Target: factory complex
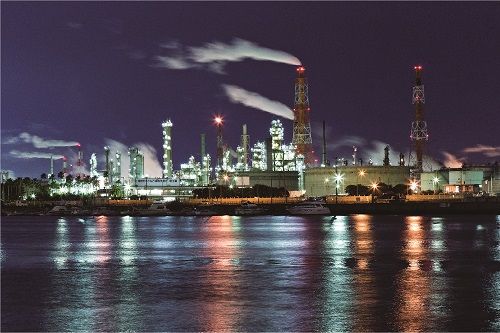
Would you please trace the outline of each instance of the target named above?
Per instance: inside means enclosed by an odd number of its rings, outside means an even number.
[[[216,156],[212,157],[206,151],[205,134],[201,134],[199,154],[192,155],[187,162],[180,164],[180,169],[176,170],[172,159],[173,122],[167,118],[161,125],[163,144],[162,178],[149,177],[145,173],[145,158],[139,147],[129,147],[127,156],[122,156],[123,152],[112,150],[109,146],[104,147],[104,166],[98,166],[96,153],[92,154],[89,163],[90,174],[85,174],[82,152],[78,144],[78,160],[74,167],[69,167],[65,158],[59,177],[54,177],[53,159],[48,177],[63,182],[71,181],[66,175],[82,178],[88,176],[95,181],[70,187],[62,186],[57,190],[61,193],[92,194],[108,198],[119,189],[122,197],[141,196],[168,201],[195,196],[196,190],[211,189],[222,186],[232,189],[245,189],[260,185],[272,188],[285,189],[290,197],[316,197],[354,195],[366,195],[367,187],[374,195],[381,184],[392,187],[405,186],[406,194],[439,193],[454,195],[467,193],[474,194],[496,195],[500,193],[500,174],[498,165],[467,166],[457,169],[444,168],[431,171],[426,164],[424,150],[429,137],[424,114],[425,97],[421,66],[415,66],[415,84],[413,88],[412,101],[415,108],[415,118],[410,127],[411,150],[409,155],[391,156],[390,147],[386,146],[380,153],[384,163],[376,166],[371,159],[365,161],[357,156],[357,147],[352,147],[352,157],[329,160],[327,156],[327,143],[325,139],[325,124],[323,120],[323,138],[321,159],[316,158],[313,150],[310,120],[311,111],[308,94],[308,84],[303,66],[298,66],[296,72],[294,102],[293,138],[291,143],[284,142],[284,125],[279,119],[272,120],[269,130],[269,137],[251,143],[247,125],[242,124],[240,144],[233,150],[224,140],[224,117],[218,114],[213,120],[217,133]]]

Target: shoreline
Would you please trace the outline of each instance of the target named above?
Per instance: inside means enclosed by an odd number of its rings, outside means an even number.
[[[452,215],[456,214],[473,215],[500,215],[500,204],[497,202],[407,202],[405,203],[396,202],[390,203],[348,204],[325,204],[330,208],[331,214],[315,215],[318,216],[329,216],[358,214],[381,215]],[[133,206],[106,206],[107,212],[92,213],[92,209],[97,207],[83,207],[84,211],[80,213],[64,213],[48,214],[47,208],[25,207],[2,207],[2,216],[119,216],[208,216],[229,215],[236,216],[235,211],[236,205],[230,205],[216,204],[209,206],[211,213],[194,213],[193,208],[205,208],[208,206],[200,205],[191,205],[176,203],[168,205],[172,212],[151,215],[149,214],[142,214],[133,210]],[[269,204],[263,205],[267,210],[262,214],[242,215],[243,216],[263,216],[267,215],[276,216],[309,216],[307,215],[292,215],[286,209],[291,205],[279,204]]]

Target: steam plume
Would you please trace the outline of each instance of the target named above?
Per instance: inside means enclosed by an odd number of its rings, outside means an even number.
[[[144,156],[144,173],[149,177],[162,177],[162,168],[156,154],[157,154],[156,149],[150,145],[146,143],[137,143],[130,146],[137,147]],[[121,153],[121,176],[128,177],[129,173],[129,169],[130,160],[128,154],[128,146],[122,143],[115,140],[109,139],[105,139],[106,145],[110,147],[111,157],[113,160],[114,155],[117,151]]]
[[[465,160],[465,158],[464,157],[460,158],[458,158],[454,155],[448,152],[444,151],[442,152],[443,156],[444,154],[445,160],[443,163],[445,167],[450,168],[461,168],[463,163]]]
[[[300,65],[301,63],[297,57],[283,51],[262,47],[252,42],[237,38],[230,43],[224,43],[216,41],[205,44],[199,47],[185,47],[177,42],[163,43],[159,45],[171,54],[165,56],[159,55],[153,58],[156,62],[152,67],[160,67],[179,70],[192,68],[205,69],[221,74],[225,74],[223,68],[226,62],[237,62],[249,59],[264,61],[270,61],[293,65]]]
[[[256,93],[248,91],[236,86],[230,85],[222,85],[227,96],[230,98],[231,102],[245,105],[249,107],[261,110],[284,118],[293,120],[294,116],[292,111],[289,107],[285,105],[280,102],[270,100]]]
[[[11,151],[10,152],[10,156],[11,155],[17,158],[28,159],[38,158],[43,159],[50,159],[51,157],[55,160],[62,159],[65,157],[63,155],[53,154],[42,152],[22,152],[15,150]]]
[[[39,148],[66,147],[76,146],[80,143],[73,141],[65,141],[61,140],[45,139],[35,135],[32,135],[26,132],[24,132],[15,137],[10,138],[4,143],[11,144],[17,143],[21,141],[32,144],[34,147]]]
[[[482,153],[485,155],[489,157],[495,157],[500,156],[500,147],[496,147],[479,144],[478,144],[474,147],[469,147],[464,149],[463,152],[468,153]]]
[[[254,43],[241,39],[237,38],[233,40],[232,44],[225,44],[221,42],[206,43],[203,47],[191,47],[190,50],[191,53],[190,58],[194,61],[200,63],[235,61],[241,61],[247,58],[257,60],[271,61],[294,65],[301,65],[300,60],[294,56],[285,52],[262,47]]]

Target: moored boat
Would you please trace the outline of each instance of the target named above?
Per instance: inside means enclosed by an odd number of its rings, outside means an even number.
[[[172,211],[166,207],[167,206],[163,203],[152,203],[148,208],[142,209],[137,210],[136,214],[133,215],[146,216],[160,216],[171,215]]]
[[[263,214],[267,211],[265,208],[261,207],[256,204],[248,202],[243,202],[241,205],[236,208],[235,209],[235,215],[258,215]]]
[[[288,208],[288,212],[293,215],[327,215],[331,214],[330,209],[321,202],[308,201],[303,202]]]

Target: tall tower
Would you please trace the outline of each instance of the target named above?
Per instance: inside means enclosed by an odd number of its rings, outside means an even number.
[[[168,178],[172,177],[173,173],[172,156],[172,145],[171,130],[173,125],[170,119],[162,122],[163,134],[163,147],[164,151],[163,158],[163,166],[164,164],[163,173],[163,177]]]
[[[113,165],[113,178],[115,181],[119,181],[121,178],[121,152],[117,151],[115,154],[115,161]]]
[[[272,142],[271,141],[272,164],[272,171],[284,171],[284,153],[283,149],[284,131],[283,126],[280,120],[273,120],[271,123],[270,133]]]
[[[294,114],[293,137],[292,143],[296,146],[296,153],[304,156],[305,162],[307,164],[311,163],[313,159],[312,152],[312,142],[310,120],[309,114],[310,110],[308,94],[308,84],[305,75],[305,68],[302,66],[298,66],[296,70],[298,75],[295,81],[295,89],[294,108],[293,110]]]
[[[424,87],[421,76],[422,66],[419,65],[414,67],[416,78],[414,88],[413,86],[412,102],[415,106],[415,119],[412,123],[410,137],[414,147],[416,158],[414,169],[418,179],[423,169],[423,154],[425,142],[428,141],[427,123],[424,119],[424,109],[423,107],[425,102]],[[410,164],[412,158],[410,152]]]
[[[131,183],[136,183],[137,179],[143,178],[144,176],[144,157],[137,147],[130,147],[128,153],[130,162],[129,171],[129,178],[131,179]]]
[[[249,168],[249,153],[250,149],[249,144],[250,139],[248,134],[247,131],[247,126],[245,123],[242,128],[241,142],[242,152],[242,158],[241,162],[243,166],[243,168],[246,172]]]
[[[50,160],[50,168],[49,179],[50,177],[50,176],[54,175],[54,162],[53,155],[51,155]]]
[[[77,157],[76,167],[74,168],[74,172],[75,176],[78,176],[83,177],[84,175],[84,170],[83,153],[81,149],[81,146],[78,142],[77,145],[76,144],[78,150]]]
[[[105,179],[107,180],[108,184],[112,183],[112,179],[110,155],[110,150],[109,146],[105,146],[104,148],[105,154]]]
[[[90,169],[90,176],[92,177],[96,177],[98,176],[97,167],[97,158],[95,153],[92,153],[89,161]]]
[[[222,132],[223,120],[222,116],[218,115],[214,118],[214,124],[216,125],[217,129],[217,147],[216,154],[217,158],[216,163],[216,167],[220,169],[223,165],[224,150],[224,146]]]

